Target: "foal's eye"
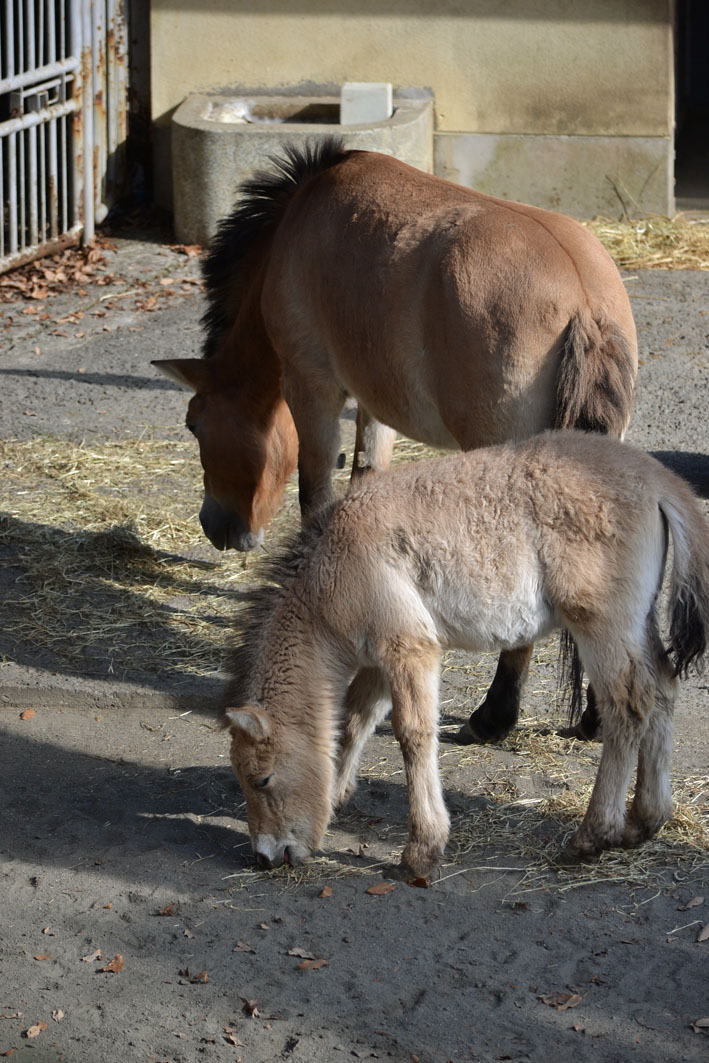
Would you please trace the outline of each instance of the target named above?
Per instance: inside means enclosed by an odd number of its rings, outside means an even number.
[[[197,432],[197,428],[196,424],[188,423],[187,422],[186,427],[192,434],[196,436]]]
[[[263,789],[267,787],[270,783],[273,777],[273,773],[268,774],[268,775],[254,779],[252,783],[253,787],[259,789]]]

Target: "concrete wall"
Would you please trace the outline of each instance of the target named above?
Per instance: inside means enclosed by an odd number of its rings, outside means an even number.
[[[418,86],[432,90],[435,100],[435,156],[437,172],[487,190],[505,194],[582,214],[620,207],[619,196],[626,196],[628,209],[671,211],[674,107],[672,0],[424,0],[216,0],[151,0],[152,104],[156,131],[157,195],[169,202],[169,123],[172,112],[188,94],[232,88],[241,93],[269,89],[282,93],[333,93],[345,81],[391,81],[396,88]]]

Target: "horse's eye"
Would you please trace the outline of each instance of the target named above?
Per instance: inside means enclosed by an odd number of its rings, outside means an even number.
[[[263,789],[267,787],[270,783],[273,777],[273,773],[271,773],[266,776],[260,777],[253,780],[252,784],[255,788],[259,789]]]
[[[197,427],[195,424],[187,423],[186,426],[189,431],[194,435],[196,436],[197,432]]]

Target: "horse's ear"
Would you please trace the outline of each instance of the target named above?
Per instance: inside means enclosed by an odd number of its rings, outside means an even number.
[[[271,725],[267,715],[258,709],[250,708],[227,708],[223,714],[223,720],[224,726],[229,728],[233,734],[237,731],[242,731],[252,739],[261,740],[268,738],[271,732]]]
[[[213,385],[213,370],[208,360],[197,358],[152,360],[151,364],[156,367],[159,371],[178,384],[189,388],[197,393],[202,393],[210,390]]]

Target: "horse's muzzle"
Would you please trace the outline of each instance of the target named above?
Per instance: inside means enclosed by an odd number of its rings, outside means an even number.
[[[250,531],[239,517],[231,511],[227,510],[210,496],[205,494],[203,504],[200,511],[200,522],[205,535],[216,549],[221,550],[234,549],[243,552],[253,550],[263,543],[263,530]]]

